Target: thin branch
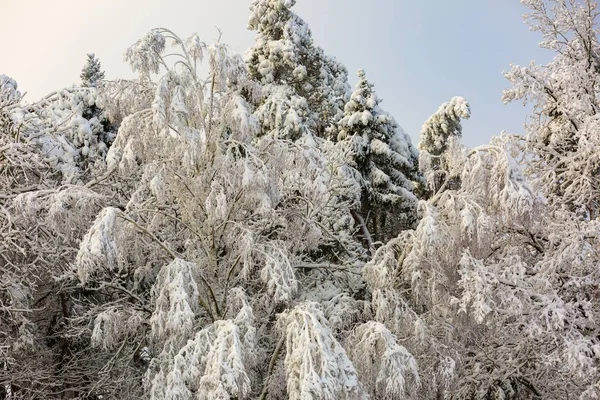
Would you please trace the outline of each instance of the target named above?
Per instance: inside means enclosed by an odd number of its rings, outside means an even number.
[[[369,251],[372,253],[374,252],[375,248],[372,238],[369,232],[364,220],[360,214],[359,214],[354,210],[350,210],[350,212],[353,218],[360,228],[363,236],[367,242]]]
[[[124,220],[129,222],[142,232],[145,233],[159,245],[171,258],[175,259],[180,258],[152,233],[145,228],[139,225],[138,223],[131,219],[123,213],[117,216]]]
[[[285,336],[282,336],[278,342],[270,360],[267,374],[267,378],[265,379],[265,383],[259,399],[262,400],[266,399],[269,390],[269,386],[271,379],[272,374],[276,364],[278,358],[285,341]]]

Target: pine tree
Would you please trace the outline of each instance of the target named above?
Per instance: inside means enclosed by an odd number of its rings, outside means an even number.
[[[350,163],[358,173],[358,179],[363,189],[362,199],[363,215],[372,214],[367,225],[372,228],[377,238],[388,239],[396,235],[399,229],[411,226],[416,218],[416,205],[417,199],[414,193],[415,183],[421,180],[418,170],[418,153],[412,144],[410,138],[398,125],[392,116],[379,106],[381,101],[373,90],[373,85],[367,80],[364,70],[358,70],[359,81],[349,101],[345,106],[344,117],[340,120],[338,140],[342,141],[341,147],[349,147]]]
[[[82,86],[87,87],[98,87],[99,83],[103,80],[105,75],[101,68],[101,63],[96,57],[94,53],[88,53],[86,63],[83,68],[80,77],[82,81]]]
[[[461,97],[453,97],[450,101],[442,104],[439,108],[422,126],[419,145],[420,154],[419,159],[419,167],[427,182],[428,187],[423,190],[424,192],[435,193],[444,183],[447,179],[451,180],[445,186],[459,184],[455,176],[450,176],[448,157],[459,144],[462,133],[461,119],[468,119],[470,115],[470,107],[467,101]]]

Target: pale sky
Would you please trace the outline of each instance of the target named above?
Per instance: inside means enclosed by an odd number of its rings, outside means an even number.
[[[465,97],[471,104],[472,118],[464,124],[464,143],[471,146],[487,143],[490,137],[504,130],[521,134],[528,109],[519,105],[504,106],[500,99],[502,90],[509,85],[502,75],[512,64],[527,64],[530,60],[547,61],[550,55],[537,48],[539,37],[522,23],[522,14],[527,10],[516,0],[298,0],[294,10],[309,24],[316,44],[345,64],[349,71],[351,84],[356,83],[355,71],[363,67],[383,102],[381,106],[390,112],[416,143],[422,123],[444,102],[457,95]],[[33,101],[54,90],[79,82],[79,75],[87,53],[94,52],[99,58],[108,79],[133,76],[123,58],[126,48],[155,26],[169,28],[185,38],[196,31],[208,42],[217,38],[216,25],[224,32],[222,40],[241,53],[252,44],[254,33],[246,30],[251,0],[0,0],[1,25],[0,74],[6,74],[18,81],[20,91],[27,92],[26,101]]]

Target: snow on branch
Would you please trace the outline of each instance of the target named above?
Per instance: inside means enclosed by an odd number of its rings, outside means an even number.
[[[201,296],[197,281],[198,277],[198,268],[195,264],[187,262],[181,259],[175,259],[160,270],[152,290],[152,294],[154,306],[154,311],[150,319],[151,335],[158,342],[179,343],[192,334],[197,314],[201,311]]]
[[[415,392],[421,384],[416,360],[408,350],[397,343],[396,338],[382,323],[370,321],[355,328],[348,342],[349,356],[357,367],[358,375],[373,397],[379,399],[397,399],[405,397],[408,393]]]
[[[339,399],[365,399],[369,397],[364,391],[358,379],[356,371],[345,351],[334,336],[317,304],[308,302],[298,305],[291,310],[281,315],[278,321],[279,328],[286,338],[286,347],[285,366],[287,378],[287,394],[291,400],[299,400],[307,398],[318,398],[330,400]]]
[[[116,218],[121,211],[112,207],[108,207],[103,209],[90,229],[81,242],[75,263],[77,275],[82,284],[86,284],[97,271],[104,269],[111,271],[117,269],[117,262],[118,250],[115,235]]]
[[[253,350],[255,346],[253,319],[251,309],[242,297],[241,290],[232,290],[233,299],[242,303],[242,307],[234,320],[219,320],[199,331],[182,347],[168,364],[160,366],[156,374],[150,369],[147,374],[150,384],[151,399],[156,400],[168,398],[186,399],[225,400],[234,397],[240,399],[248,399],[251,389],[248,371],[248,365],[252,365],[254,358]]]
[[[144,324],[145,316],[143,312],[135,310],[121,309],[117,307],[111,307],[97,315],[94,321],[94,325],[91,337],[91,345],[94,347],[100,347],[105,350],[111,349],[120,344],[128,334],[134,333]]]

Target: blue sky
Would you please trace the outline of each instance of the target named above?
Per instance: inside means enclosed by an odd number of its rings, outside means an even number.
[[[510,69],[510,64],[527,64],[531,60],[545,62],[552,55],[536,47],[540,37],[521,22],[526,9],[516,0],[298,0],[294,10],[310,25],[316,43],[347,66],[352,84],[356,81],[355,71],[363,67],[386,108],[417,143],[421,124],[444,102],[457,95],[465,97],[471,104],[472,118],[464,124],[464,143],[470,146],[483,144],[503,130],[521,134],[528,109],[519,104],[503,105],[500,99],[502,90],[508,86],[501,72]],[[87,52],[96,52],[109,78],[133,76],[122,59],[125,49],[153,27],[167,27],[185,37],[196,31],[209,42],[217,37],[215,25],[223,31],[223,40],[236,51],[242,52],[253,43],[253,33],[246,30],[250,0],[105,0],[101,2],[76,0],[0,0],[0,13],[6,17],[0,27],[3,46],[0,57],[0,72],[15,78],[21,90],[29,92],[26,99],[32,101],[51,91],[77,82]]]

